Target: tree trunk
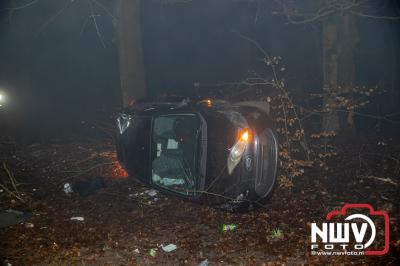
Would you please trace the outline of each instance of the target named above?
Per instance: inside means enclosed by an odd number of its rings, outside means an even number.
[[[118,49],[120,81],[122,100],[123,106],[127,106],[133,101],[145,97],[146,95],[145,73],[144,68],[142,42],[140,6],[140,0],[116,0],[115,16],[116,18],[115,24],[116,36],[116,41]]]
[[[341,29],[339,37],[340,38],[339,49],[339,77],[338,75],[340,89],[342,92],[349,93],[349,99],[351,96],[351,91],[354,87],[355,75],[355,62],[354,53],[358,40],[358,33],[354,18],[351,14],[341,15],[341,24],[340,22]],[[349,113],[342,113],[342,117],[339,120],[341,124],[341,133],[347,138],[353,138],[356,134],[356,130],[354,122],[354,115],[353,111],[349,111]]]
[[[353,53],[358,40],[356,27],[351,15],[346,14],[342,14],[329,17],[323,22],[322,39],[323,48],[322,55],[324,90],[324,108],[331,110],[323,116],[323,130],[328,131],[344,131],[353,134],[354,132],[353,116],[351,112],[346,117],[339,117],[339,113],[335,111],[336,99],[336,93],[347,93],[354,85],[355,66]]]
[[[331,110],[334,105],[335,101],[332,97],[332,93],[337,89],[338,85],[338,53],[337,49],[339,40],[338,37],[337,17],[333,16],[328,18],[323,22],[322,31],[322,59],[323,73],[324,105],[324,109],[328,109]],[[337,112],[333,110],[325,114],[323,118],[323,131],[339,131],[339,120]]]

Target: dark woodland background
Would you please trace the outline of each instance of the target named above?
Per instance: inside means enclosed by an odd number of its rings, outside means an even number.
[[[291,91],[306,100],[310,92],[320,92],[324,86],[323,59],[323,24],[332,17],[346,16],[346,11],[338,11],[331,15],[295,25],[282,10],[282,6],[289,7],[295,14],[316,14],[319,5],[335,1],[306,1],[302,4],[291,1],[262,1],[195,0],[191,1],[142,1],[140,8],[140,20],[135,18],[141,29],[145,84],[147,97],[162,94],[177,94],[194,96],[194,82],[210,85],[222,82],[238,82],[246,78],[258,76],[268,79],[272,75],[263,61],[263,56],[253,44],[237,36],[236,31],[256,41],[272,56],[282,56],[282,65],[287,69],[284,77]],[[26,7],[13,10],[8,8],[22,6],[30,1],[2,1],[0,8],[0,87],[6,89],[12,99],[8,107],[14,124],[49,126],[50,131],[57,134],[80,124],[82,120],[99,112],[114,112],[122,103],[121,97],[117,42],[116,40],[113,1],[95,2],[90,6],[87,1],[37,1]],[[400,58],[399,19],[390,19],[397,16],[399,9],[398,1],[373,1],[367,10],[357,11],[377,16],[351,15],[353,41],[349,61],[354,65],[354,72],[351,78],[351,85],[378,87],[388,92],[376,97],[364,112],[382,115],[399,112],[399,70]]]

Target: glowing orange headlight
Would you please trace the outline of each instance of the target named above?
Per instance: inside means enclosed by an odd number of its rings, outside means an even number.
[[[248,142],[251,138],[251,132],[250,134],[249,130],[245,130],[241,132],[240,135],[240,140],[245,141],[243,142]]]

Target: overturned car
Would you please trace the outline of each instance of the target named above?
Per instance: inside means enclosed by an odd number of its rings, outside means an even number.
[[[272,192],[276,178],[278,151],[277,139],[274,133],[267,102],[245,102],[231,103],[224,101],[206,99],[194,102],[187,99],[179,100],[147,101],[139,102],[125,109],[117,118],[118,131],[117,144],[118,159],[131,176],[135,177],[147,184],[165,192],[215,207],[233,211],[238,210],[247,210],[258,206],[265,201]]]

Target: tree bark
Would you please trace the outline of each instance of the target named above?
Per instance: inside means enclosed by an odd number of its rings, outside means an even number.
[[[120,82],[123,107],[129,105],[131,102],[146,96],[145,72],[144,67],[142,41],[140,5],[140,0],[116,0],[115,16],[116,18],[115,24],[116,36],[116,40],[118,51],[119,62]]]
[[[353,116],[351,112],[347,115],[346,119],[339,117],[338,113],[334,110],[336,101],[335,96],[336,93],[345,93],[352,89],[354,85],[355,68],[354,57],[354,50],[358,41],[356,25],[354,19],[348,14],[340,14],[327,18],[323,23],[323,27],[322,34],[323,54],[322,58],[324,87],[326,91],[324,98],[324,108],[332,110],[323,117],[323,130],[328,131],[344,131],[347,133],[354,134],[354,125]]]
[[[337,51],[339,39],[338,37],[337,16],[333,16],[328,18],[323,22],[322,29],[322,55],[323,77],[324,101],[324,108],[331,110],[334,106],[335,100],[331,95],[338,86],[338,51]],[[323,118],[323,131],[338,131],[340,126],[339,125],[339,120],[337,112],[333,110],[325,114]]]

